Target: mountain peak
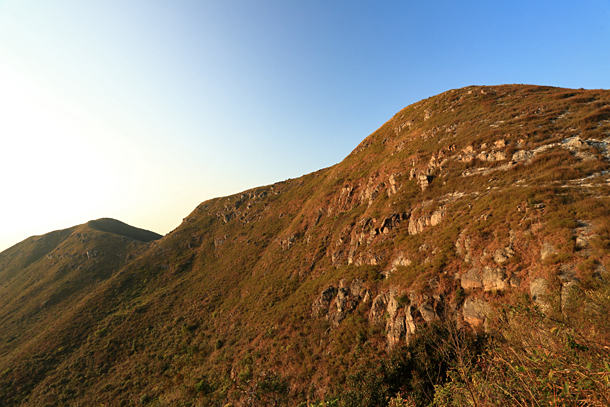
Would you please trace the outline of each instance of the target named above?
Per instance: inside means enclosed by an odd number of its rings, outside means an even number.
[[[115,219],[109,218],[102,218],[90,221],[85,224],[91,228],[91,229],[123,236],[144,242],[148,242],[160,239],[163,236],[154,232],[134,227]]]

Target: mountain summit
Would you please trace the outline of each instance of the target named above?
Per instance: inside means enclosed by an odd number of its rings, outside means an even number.
[[[106,218],[27,240],[0,253],[0,397],[8,406],[105,405],[351,405],[465,405],[531,404],[550,396],[559,401],[601,400],[609,395],[603,381],[610,337],[607,319],[610,241],[608,218],[610,206],[610,92],[518,85],[474,86],[446,92],[404,108],[365,140],[339,164],[298,178],[203,202],[175,230],[163,237]]]

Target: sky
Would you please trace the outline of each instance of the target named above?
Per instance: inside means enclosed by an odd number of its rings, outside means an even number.
[[[28,237],[108,216],[164,235],[176,227],[200,202],[309,173],[338,163],[364,139],[403,107],[447,90],[472,85],[522,83],[575,88],[610,88],[610,0],[554,1],[394,1],[148,0],[0,0],[0,252]]]

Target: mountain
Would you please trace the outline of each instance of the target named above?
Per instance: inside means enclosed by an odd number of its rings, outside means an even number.
[[[109,278],[129,261],[149,247],[147,243],[162,237],[156,233],[133,227],[113,219],[100,219],[67,229],[51,232],[42,236],[33,236],[0,253],[0,323],[3,328],[0,332],[0,354],[3,360],[22,348],[24,344],[33,340],[67,316],[76,305],[99,285]]]
[[[575,404],[584,400],[591,405],[610,396],[607,384],[610,341],[608,273],[610,248],[609,197],[610,91],[580,90],[521,85],[453,89],[404,108],[365,140],[339,164],[301,177],[203,202],[176,229],[163,237],[106,218],[26,240],[0,254],[0,397],[7,406],[106,405],[388,405],[465,405],[531,404],[545,399]]]

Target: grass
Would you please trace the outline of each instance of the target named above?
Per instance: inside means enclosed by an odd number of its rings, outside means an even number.
[[[385,324],[374,326],[367,321],[374,297],[396,289],[399,306],[433,304],[446,323],[460,316],[460,305],[470,297],[517,306],[531,279],[544,275],[550,282],[559,265],[572,265],[586,284],[588,301],[599,301],[604,292],[595,282],[598,267],[609,264],[608,188],[602,183],[593,187],[566,187],[571,181],[608,169],[608,162],[600,156],[587,162],[558,146],[505,170],[507,162],[461,161],[456,158],[467,145],[479,152],[503,139],[507,156],[520,149],[529,150],[579,134],[583,138],[606,131],[608,92],[510,85],[495,87],[472,87],[450,91],[405,108],[371,135],[340,164],[302,177],[204,202],[195,209],[178,228],[160,240],[146,243],[128,238],[148,239],[119,224],[103,220],[28,240],[0,254],[0,320],[4,329],[0,334],[0,396],[9,405],[90,405],[125,400],[124,405],[222,405],[256,399],[261,404],[350,403],[350,376],[361,365],[383,366],[388,377],[401,370],[393,362],[424,369],[403,388],[420,389],[408,402],[422,400],[449,403],[447,396],[483,400],[482,391],[491,385],[483,376],[501,379],[518,393],[525,390],[516,383],[527,376],[509,375],[512,364],[499,364],[497,370],[486,370],[459,355],[461,342],[475,340],[447,325],[435,327],[443,339],[440,355],[432,353],[431,344],[412,336],[413,346],[422,346],[430,360],[386,354]],[[463,291],[458,283],[462,273],[473,267],[494,266],[493,251],[507,247],[513,233],[515,257],[502,266],[508,277],[519,276],[522,286],[502,294]],[[328,286],[350,285],[354,279],[362,280],[369,299],[360,298],[337,326],[323,316],[312,317],[312,305]],[[591,359],[591,354],[577,348],[604,337],[569,331],[579,326],[569,325],[553,347],[567,346]],[[485,349],[471,353],[484,360],[494,354],[508,361],[512,331],[500,331]],[[595,231],[588,250],[574,250],[573,235],[579,219],[592,223]],[[447,214],[437,226],[426,225],[420,234],[408,234],[410,218],[430,216],[442,206]],[[432,183],[423,191],[409,176],[412,168],[419,173],[427,171],[432,155],[445,164],[432,170]],[[446,366],[437,381],[425,382],[426,363],[437,359]],[[396,382],[383,390],[384,403],[407,397]],[[540,246],[551,241],[560,252],[547,263],[540,262]],[[470,237],[470,263],[457,253],[455,243],[462,236]],[[382,222],[397,213],[407,217],[385,233],[380,232]],[[412,261],[384,278],[399,254]],[[523,327],[536,332],[545,321],[524,320]],[[463,172],[480,168],[489,171],[466,177]],[[347,264],[351,252],[363,265]],[[416,313],[417,329],[427,330]],[[391,176],[398,191],[389,194]],[[552,369],[522,363],[527,369]],[[95,249],[99,254],[90,258],[82,255]],[[524,349],[519,349],[519,358],[531,357]],[[544,386],[562,392],[550,380]]]

